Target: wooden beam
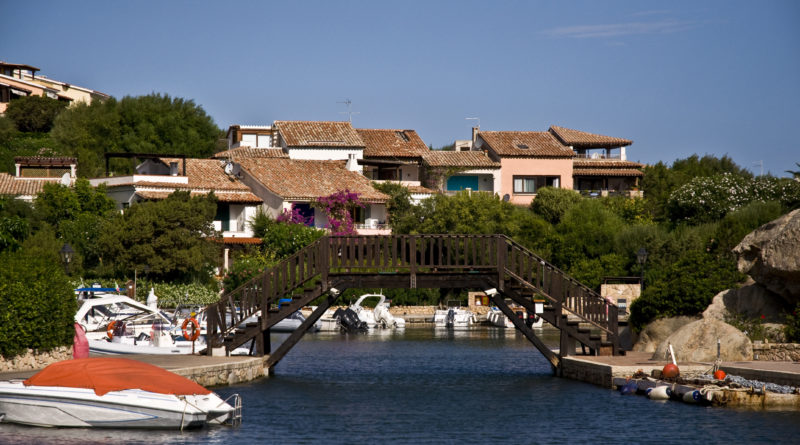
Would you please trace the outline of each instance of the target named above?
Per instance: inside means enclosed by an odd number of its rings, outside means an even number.
[[[518,318],[511,308],[505,303],[499,290],[497,293],[493,293],[490,297],[493,303],[503,312],[505,316],[509,318],[518,330],[523,333],[526,337],[545,357],[550,363],[555,373],[560,367],[560,357],[547,347],[524,322],[524,320]]]
[[[265,364],[266,367],[270,369],[274,367],[302,337],[321,317],[324,313],[338,298],[340,294],[334,295],[329,294],[328,296],[306,320],[279,346],[273,354],[270,354]]]

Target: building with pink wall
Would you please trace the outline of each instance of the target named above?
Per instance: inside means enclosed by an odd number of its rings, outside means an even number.
[[[475,133],[475,140],[473,144],[473,150],[485,151],[490,158],[500,163],[500,177],[495,186],[495,191],[506,200],[517,205],[528,205],[534,199],[539,188],[547,186],[572,189],[573,185],[572,172],[572,160],[574,153],[570,147],[564,145],[549,132],[513,131],[480,131]]]

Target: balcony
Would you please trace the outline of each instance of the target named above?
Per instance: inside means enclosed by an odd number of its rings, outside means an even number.
[[[644,193],[640,190],[623,190],[623,191],[604,189],[597,189],[593,190],[577,190],[583,197],[594,198],[620,196],[628,198],[644,198]]]

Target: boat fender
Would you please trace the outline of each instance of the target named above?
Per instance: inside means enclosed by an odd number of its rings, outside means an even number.
[[[117,324],[117,320],[113,320],[115,321],[110,322],[107,327],[107,335],[109,339],[113,339],[114,335],[114,331]]]
[[[646,395],[652,400],[666,400],[670,398],[672,392],[669,386],[664,385],[651,388],[647,388]]]
[[[196,341],[200,334],[200,327],[198,322],[194,317],[190,317],[185,319],[182,325],[182,332],[185,339],[191,341]],[[189,330],[189,326],[191,323],[191,333]]]
[[[638,389],[638,383],[632,380],[625,383],[625,384],[620,387],[620,393],[623,395],[636,394],[636,393]]]
[[[705,401],[705,397],[701,393],[699,390],[694,390],[685,393],[683,397],[683,401],[689,403],[698,403],[702,401]]]

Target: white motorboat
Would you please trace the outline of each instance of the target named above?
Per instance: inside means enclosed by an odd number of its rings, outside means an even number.
[[[121,358],[83,358],[54,363],[27,380],[0,382],[0,422],[4,422],[51,427],[135,428],[158,429],[175,429],[196,428],[211,424],[237,423],[241,421],[241,403],[238,395],[232,396],[232,405],[207,389],[186,378],[147,363]]]
[[[491,307],[487,315],[487,322],[492,325],[499,327],[512,329],[515,327],[512,321],[497,307]],[[542,328],[543,321],[540,316],[534,315],[531,319],[527,316],[525,311],[515,311],[519,318],[523,320],[528,327],[533,328]]]
[[[472,312],[457,305],[448,304],[448,308],[444,309],[437,309],[434,313],[434,325],[438,328],[467,328],[476,323],[476,317]]]
[[[376,327],[383,328],[405,328],[405,320],[401,318],[392,316],[389,310],[389,304],[386,300],[385,296],[381,294],[364,294],[359,297],[357,301],[349,307],[352,310],[357,314],[359,319],[365,323],[370,330]],[[365,300],[373,298],[379,299],[374,308],[370,309],[361,305]]]

